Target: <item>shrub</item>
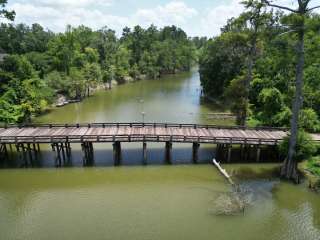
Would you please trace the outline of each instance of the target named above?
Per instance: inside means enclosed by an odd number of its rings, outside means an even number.
[[[297,142],[294,157],[296,161],[301,161],[301,160],[310,158],[313,154],[315,154],[317,150],[316,146],[312,141],[312,139],[310,135],[302,130],[298,131]],[[280,147],[280,151],[284,156],[288,156],[287,155],[289,147],[289,140],[290,136],[287,136],[281,144]]]

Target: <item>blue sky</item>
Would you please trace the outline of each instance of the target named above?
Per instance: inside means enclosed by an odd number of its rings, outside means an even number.
[[[138,24],[146,27],[153,23],[158,27],[162,27],[166,25],[176,25],[182,28],[191,36],[206,36],[211,37],[219,34],[221,26],[224,26],[228,18],[234,17],[239,15],[243,9],[240,0],[8,0],[8,7],[15,10],[17,14],[15,22],[31,24],[36,22],[56,32],[64,31],[66,24],[77,26],[82,24],[97,29],[106,26],[115,30],[119,36],[124,26],[132,27]],[[285,5],[290,6],[294,0],[276,0]],[[318,0],[311,0],[314,2],[320,1]]]

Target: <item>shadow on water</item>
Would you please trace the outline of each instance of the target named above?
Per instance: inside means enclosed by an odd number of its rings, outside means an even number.
[[[92,160],[87,160],[84,158],[84,154],[78,145],[71,145],[71,156],[61,160],[61,164],[57,161],[56,154],[47,145],[41,146],[42,150],[30,159],[28,153],[23,159],[23,154],[15,152],[10,153],[7,159],[1,161],[0,166],[2,168],[43,168],[66,167],[106,167],[115,165],[113,150],[110,144],[95,144],[94,154]],[[120,165],[125,166],[157,165],[168,164],[164,147],[160,147],[156,144],[154,144],[147,149],[147,161],[144,163],[142,146],[138,147],[132,146],[129,144],[122,144],[121,158]],[[184,164],[194,164],[192,157],[192,146],[180,146],[178,147],[173,147],[171,154],[171,160],[169,164],[175,165]],[[207,146],[199,149],[197,164],[206,164],[211,163],[211,160],[214,156],[214,147]]]

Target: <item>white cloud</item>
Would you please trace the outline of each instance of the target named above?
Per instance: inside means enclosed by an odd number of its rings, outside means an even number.
[[[153,23],[157,26],[162,27],[166,25],[176,25],[184,29],[190,35],[195,36],[195,35],[211,37],[220,34],[220,28],[224,26],[231,17],[237,17],[244,9],[239,0],[220,1],[220,5],[213,4],[211,8],[198,10],[189,6],[182,0],[173,0],[165,4],[156,6],[153,8],[140,8],[125,16],[120,12],[109,12],[110,6],[119,4],[122,10],[121,1],[109,0],[17,0],[14,2],[9,2],[9,7],[17,12],[15,23],[23,22],[29,24],[37,22],[55,32],[64,31],[67,24],[77,26],[82,24],[90,27],[96,29],[106,26],[115,30],[119,36],[124,26],[132,27],[138,24],[145,27]],[[278,0],[276,2],[285,6],[295,7],[296,0]],[[319,0],[311,0],[312,7]],[[320,12],[320,9],[316,11]]]
[[[32,1],[22,0],[21,3],[26,4],[32,2],[33,5],[46,7],[59,8],[84,8],[88,7],[105,6],[109,6],[113,4],[113,0],[34,0]]]
[[[85,25],[97,29],[106,26],[115,30],[120,34],[124,26],[132,27],[138,24],[146,27],[152,23],[160,27],[173,24],[186,27],[187,21],[197,15],[197,11],[195,9],[188,7],[183,1],[173,1],[164,5],[160,5],[152,9],[143,8],[139,9],[134,13],[128,16],[124,17],[105,13],[103,10],[107,10],[111,3],[112,5],[112,0],[35,0],[26,2],[25,0],[21,0],[10,5],[10,8],[15,10],[17,12],[15,23],[23,22],[29,24],[36,22],[56,32],[64,31],[67,24],[71,24],[72,26]],[[104,5],[104,8],[98,7]]]
[[[193,17],[197,16],[198,12],[193,8],[188,7],[184,2],[180,1],[174,1],[162,6],[158,6],[152,9],[139,9],[133,17],[134,21],[138,23],[142,23],[144,25],[149,25],[153,23],[158,26],[171,25],[176,24],[174,25],[179,25],[184,24]]]
[[[201,20],[201,29],[199,35],[215,36],[219,34],[220,33],[220,29],[225,25],[226,25],[228,19],[239,16],[244,9],[243,5],[242,5],[240,0],[233,0],[228,4],[220,5],[213,8],[208,11],[207,12]]]
[[[49,5],[45,4],[36,6],[37,5],[31,4],[16,3],[10,6],[17,12],[15,23],[23,22],[29,24],[35,23],[36,22],[56,32],[64,31],[67,24],[71,24],[73,26],[85,25],[91,27],[95,29],[100,28],[107,25],[108,27],[113,28],[117,30],[121,30],[120,26],[124,26],[128,23],[128,19],[123,17],[112,15],[105,14],[101,11],[97,9],[90,9],[82,7],[67,8],[58,8],[57,6],[53,7]],[[79,0],[83,2],[78,6],[84,6],[82,4],[88,4],[91,0]],[[75,2],[76,2],[72,0],[70,3]],[[63,0],[56,0],[61,2]]]

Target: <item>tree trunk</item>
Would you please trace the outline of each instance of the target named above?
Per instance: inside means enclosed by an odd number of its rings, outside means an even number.
[[[245,92],[246,90],[245,101],[246,101],[244,105],[243,113],[240,121],[242,126],[246,126],[247,119],[248,115],[248,108],[250,89],[250,84],[252,80],[254,62],[253,59],[253,50],[250,50],[251,53],[249,54],[248,65],[248,71],[245,83]],[[254,48],[256,47],[251,47]]]
[[[254,24],[254,32],[251,41],[251,46],[249,51],[248,62],[248,70],[245,83],[245,89],[246,93],[245,98],[244,110],[241,122],[243,122],[241,124],[242,126],[246,126],[248,115],[249,102],[250,86],[251,82],[253,78],[253,69],[255,64],[257,48],[258,28],[259,26],[256,24]]]
[[[297,170],[297,163],[294,158],[296,149],[298,130],[299,116],[300,110],[302,106],[303,100],[303,80],[304,58],[304,24],[302,24],[301,29],[298,34],[297,53],[296,77],[296,86],[295,95],[292,108],[291,129],[289,144],[288,154],[287,158],[284,163],[281,170],[281,177],[294,180],[297,182],[299,181],[299,178]]]

